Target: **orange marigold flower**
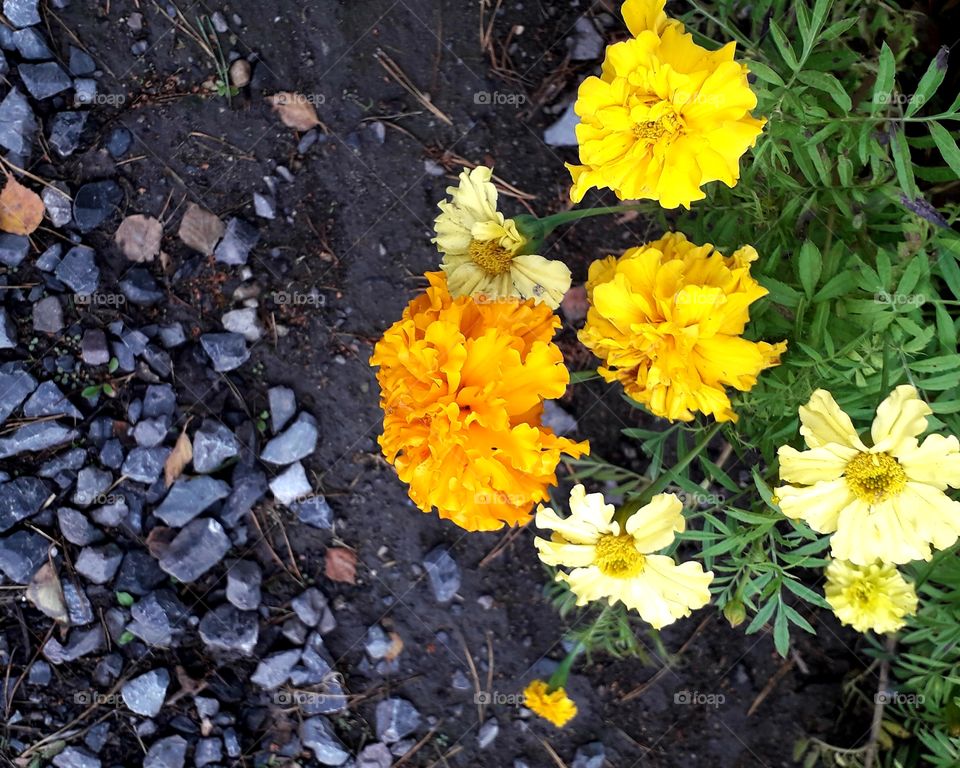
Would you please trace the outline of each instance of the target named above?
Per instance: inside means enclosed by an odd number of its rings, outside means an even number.
[[[555,470],[563,452],[578,457],[588,452],[588,443],[561,438],[540,423],[544,400],[562,396],[570,377],[552,337],[560,322],[545,304],[506,298],[488,302],[479,297],[451,297],[442,272],[427,273],[429,288],[409,304],[403,314],[376,345],[370,364],[378,367],[385,430],[378,441],[388,461],[393,463],[401,480],[409,484],[409,497],[426,513],[435,507],[442,518],[451,520],[466,530],[491,530],[528,521],[534,504],[548,498],[547,488],[556,482]]]

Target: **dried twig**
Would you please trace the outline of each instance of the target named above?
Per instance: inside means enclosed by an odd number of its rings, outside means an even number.
[[[413,96],[429,111],[436,117],[447,125],[452,126],[453,122],[444,112],[434,105],[428,96],[416,86],[396,63],[381,49],[375,53],[375,57],[390,77]]]

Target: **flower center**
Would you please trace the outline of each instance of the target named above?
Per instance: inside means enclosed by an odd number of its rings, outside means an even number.
[[[495,240],[478,241],[473,239],[468,246],[468,254],[474,262],[492,276],[498,276],[510,270],[514,255]]]
[[[645,565],[645,557],[636,550],[633,537],[628,535],[604,535],[596,542],[596,562],[603,575],[620,578],[632,578],[643,572]]]
[[[850,599],[862,608],[870,604],[873,598],[874,589],[871,584],[860,582],[850,588]]]
[[[647,141],[652,143],[657,141],[668,133],[676,133],[678,128],[678,123],[675,117],[668,115],[664,115],[656,120],[636,123],[633,127],[633,134],[638,141]]]
[[[845,478],[849,487],[859,499],[872,503],[878,503],[898,494],[904,489],[906,482],[906,472],[895,458],[886,453],[860,453],[847,464],[845,471]]]

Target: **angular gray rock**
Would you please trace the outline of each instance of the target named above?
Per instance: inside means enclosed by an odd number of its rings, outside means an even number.
[[[461,584],[461,576],[459,567],[448,551],[441,546],[433,549],[424,557],[423,563],[426,570],[432,591],[437,601],[442,603],[449,602],[455,595]]]
[[[41,17],[38,10],[39,0],[4,0],[3,7],[4,14],[15,27],[22,28],[41,23]]]
[[[230,487],[226,482],[205,476],[190,478],[180,478],[172,486],[163,501],[154,513],[168,525],[176,527],[184,526],[219,500],[226,497],[230,492]]]
[[[121,695],[126,705],[131,711],[146,717],[155,717],[161,710],[170,681],[170,674],[166,669],[160,668],[151,671],[127,681],[121,688]]]
[[[41,383],[23,405],[23,415],[29,418],[35,418],[58,415],[68,416],[77,419],[82,419],[82,414],[68,399],[55,382],[47,380]]]
[[[0,533],[7,531],[18,522],[32,516],[38,512],[51,493],[50,487],[42,480],[29,477],[20,477],[0,485]]]
[[[171,736],[159,740],[152,745],[145,756],[143,762],[143,768],[184,768],[188,743],[182,736]]]
[[[146,484],[153,484],[158,478],[163,470],[164,464],[170,452],[169,448],[157,446],[152,448],[136,447],[130,451],[122,466],[121,471],[132,480]]]
[[[256,246],[260,237],[259,230],[251,224],[241,219],[233,218],[228,222],[222,239],[214,251],[216,261],[231,265],[239,265],[246,264],[250,251]]]
[[[576,751],[574,759],[571,768],[603,768],[605,761],[605,750],[604,745],[600,742],[592,742],[579,747]]]
[[[222,604],[215,609],[207,612],[199,624],[199,634],[207,648],[214,652],[238,653],[251,656],[258,640],[259,623],[257,613],[250,611],[242,611],[229,604]]]
[[[41,566],[47,562],[50,543],[45,537],[31,531],[19,530],[11,534],[0,538],[0,569],[14,584],[28,584],[33,576]]]
[[[4,422],[7,418],[37,387],[37,381],[25,371],[16,371],[9,373],[0,373],[0,425]]]
[[[53,765],[57,768],[101,768],[102,763],[97,757],[86,750],[71,746],[67,746],[53,758]]]
[[[375,721],[377,737],[385,743],[390,744],[397,742],[414,732],[419,726],[421,717],[418,711],[409,701],[399,698],[389,698],[378,703],[375,713]]]
[[[59,298],[55,296],[48,296],[35,303],[32,311],[33,327],[35,332],[50,333],[58,333],[63,327],[63,310]]]
[[[301,655],[301,650],[290,650],[267,656],[260,661],[253,675],[251,675],[250,680],[266,690],[271,690],[277,688],[289,679],[291,671],[300,659]]]
[[[293,503],[290,507],[298,516],[299,521],[312,527],[324,530],[333,529],[333,511],[323,495],[315,494],[304,499]]]
[[[96,266],[93,249],[85,246],[75,246],[66,253],[54,272],[55,276],[72,289],[76,294],[89,295],[95,292],[99,283],[99,270]]]
[[[37,128],[37,123],[32,109],[27,99],[15,86],[9,92],[0,104],[0,145],[17,155],[28,157],[32,149],[33,138]]]
[[[34,98],[41,100],[57,94],[68,89],[72,86],[72,81],[65,71],[55,62],[46,62],[37,64],[19,64],[18,71],[26,89]]]
[[[312,751],[319,762],[326,766],[339,766],[344,764],[351,756],[324,717],[313,717],[302,722],[300,726],[300,738],[303,745]]]
[[[315,421],[311,415],[303,413],[284,432],[268,442],[261,455],[261,459],[266,462],[277,465],[289,465],[310,455],[315,449],[319,433]]]
[[[18,343],[18,338],[16,325],[13,317],[6,308],[0,306],[0,349],[15,349]]]
[[[207,518],[197,518],[188,523],[173,540],[159,560],[160,568],[182,582],[188,583],[195,580],[219,563],[231,547],[230,539],[217,521]]]
[[[111,473],[92,467],[84,467],[78,474],[76,486],[73,496],[73,503],[83,508],[96,504],[104,504],[103,496],[113,482],[113,477]]]
[[[270,481],[269,487],[275,498],[282,504],[287,505],[298,499],[303,498],[311,494],[313,489],[307,478],[303,465],[298,462],[289,467],[281,474]]]
[[[12,268],[18,267],[26,257],[30,249],[30,243],[29,238],[19,235],[5,233],[0,236],[0,263]]]
[[[271,426],[274,433],[280,432],[283,428],[296,413],[297,404],[294,391],[288,387],[276,386],[268,389],[268,400],[271,419]]]
[[[195,434],[193,440],[193,462],[194,470],[199,473],[209,473],[221,466],[225,461],[239,454],[240,448],[239,442],[232,432],[224,425],[218,421],[211,419],[205,419]]]
[[[229,602],[241,610],[252,611],[258,609],[261,601],[261,590],[262,574],[260,566],[255,562],[248,560],[241,560],[234,564],[227,573],[227,579],[226,596]]]
[[[105,584],[110,581],[118,569],[123,558],[123,554],[117,545],[111,542],[105,545],[95,547],[89,546],[82,549],[75,564],[75,570],[95,584]]]
[[[77,438],[80,434],[75,430],[69,429],[51,421],[41,421],[26,424],[0,440],[0,459],[23,453],[41,451],[70,442]]]
[[[210,333],[202,335],[200,339],[202,347],[212,362],[214,370],[218,372],[226,372],[236,369],[249,359],[250,354],[247,348],[245,338],[239,334],[227,332],[228,333]]]

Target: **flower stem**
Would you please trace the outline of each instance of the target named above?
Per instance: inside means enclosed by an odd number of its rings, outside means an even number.
[[[527,253],[536,253],[547,235],[560,225],[586,218],[595,216],[622,213],[633,210],[640,210],[646,207],[643,203],[632,205],[620,205],[565,211],[540,218],[527,214],[514,217],[514,221],[521,235],[528,241],[521,252]]]
[[[633,500],[623,505],[617,513],[616,520],[623,522],[643,506],[650,502],[653,497],[664,489],[678,473],[685,469],[691,462],[705,450],[713,438],[722,429],[722,423],[717,422],[710,427],[699,442],[668,471],[663,473],[649,485]]]
[[[551,693],[560,688],[565,687],[574,661],[579,654],[585,650],[584,644],[578,641],[568,653],[552,674],[547,685],[547,692]]]

